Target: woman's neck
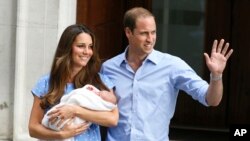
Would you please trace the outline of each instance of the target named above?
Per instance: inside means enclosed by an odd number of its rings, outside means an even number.
[[[73,68],[72,71],[71,75],[68,81],[70,83],[74,82],[75,77],[81,69],[82,68]]]

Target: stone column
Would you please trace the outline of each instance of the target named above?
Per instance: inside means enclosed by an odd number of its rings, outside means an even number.
[[[31,93],[31,90],[40,76],[48,72],[50,68],[56,47],[57,46],[58,38],[61,34],[65,27],[71,24],[75,23],[76,11],[76,0],[17,0],[17,12],[16,35],[16,58],[15,64],[14,95],[14,108],[13,123],[14,127],[13,132],[13,141],[28,141],[34,140],[29,136],[28,129],[28,125],[30,113],[33,102],[33,97]]]

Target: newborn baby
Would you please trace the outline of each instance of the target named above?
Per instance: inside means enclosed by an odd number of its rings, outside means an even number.
[[[44,116],[42,120],[42,123],[45,127],[58,131],[63,128],[63,126],[70,120],[65,120],[61,126],[57,127],[57,123],[61,122],[60,121],[60,119],[56,119],[58,120],[54,123],[56,124],[50,124],[49,120],[49,116],[46,114],[48,113],[51,111],[52,111],[57,107],[63,105],[73,104],[78,105],[85,108],[92,110],[103,111],[109,111],[113,110],[116,106],[116,105],[110,102],[104,100],[99,96],[96,94],[100,91],[98,89],[91,85],[88,84],[84,86],[84,87],[73,90],[69,93],[63,96],[62,97],[60,103],[56,105],[47,112]],[[85,121],[77,117],[76,117],[73,122],[73,124],[80,124],[84,122],[86,122]],[[59,141],[74,141],[74,137],[71,138],[62,140]]]

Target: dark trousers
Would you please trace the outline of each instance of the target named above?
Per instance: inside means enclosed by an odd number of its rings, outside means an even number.
[[[105,141],[106,140],[107,132],[107,127],[101,126],[100,126],[101,140],[101,141]]]

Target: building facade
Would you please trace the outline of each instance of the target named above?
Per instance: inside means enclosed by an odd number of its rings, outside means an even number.
[[[51,64],[53,55],[57,45],[58,39],[65,27],[75,22],[76,12],[76,0],[4,0],[0,0],[0,63],[1,61],[0,70],[1,75],[0,84],[1,93],[0,96],[0,141],[12,140],[15,141],[29,141],[33,140],[28,133],[28,122],[33,100],[33,97],[30,91],[39,77],[43,74],[48,72]]]

